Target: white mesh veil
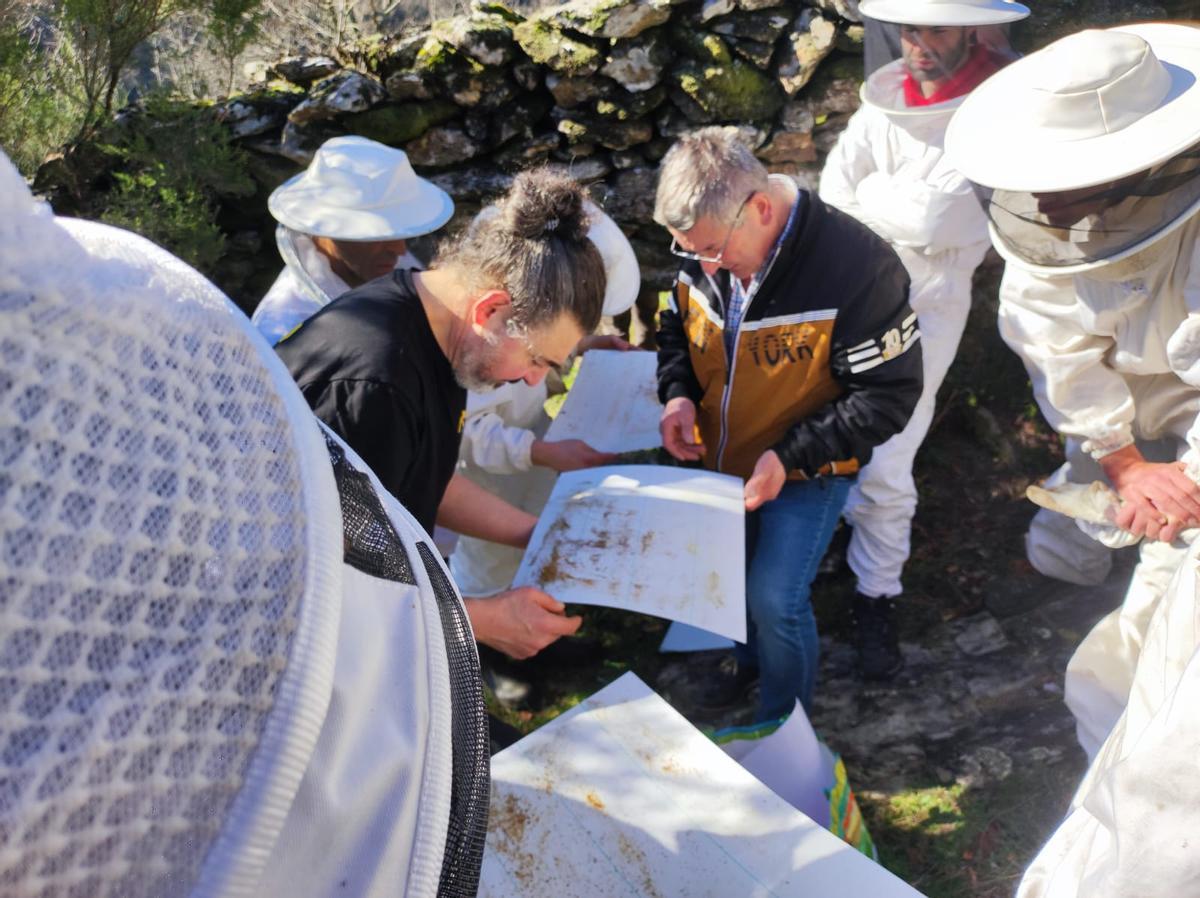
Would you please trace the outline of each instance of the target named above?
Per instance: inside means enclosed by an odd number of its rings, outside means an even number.
[[[988,215],[998,251],[1007,259],[1035,270],[1068,273],[1088,271],[1128,257],[1165,236],[1195,215],[1200,203],[1200,143],[1146,171],[1108,183],[1068,191],[1039,193],[975,187]]]
[[[315,423],[286,372],[262,339],[216,288],[178,260],[141,238],[97,224],[57,223],[0,154],[0,896],[250,895],[283,820],[319,734],[330,692],[341,590],[341,520],[328,454]]]

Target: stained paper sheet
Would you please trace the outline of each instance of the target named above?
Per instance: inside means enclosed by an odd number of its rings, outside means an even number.
[[[661,409],[657,396],[656,366],[658,358],[654,352],[594,350],[583,355],[580,369],[561,409],[547,432],[546,440],[582,439],[601,452],[623,452],[657,448],[661,443],[658,425]]]
[[[557,719],[492,758],[491,812],[479,894],[485,898],[590,898],[601,896],[854,896],[877,898],[919,898],[919,893],[791,807],[704,736],[632,674],[628,674]]]
[[[684,622],[740,642],[746,639],[743,487],[740,478],[691,469],[634,465],[596,468],[562,474],[540,517],[514,581],[514,586],[537,585],[560,601],[626,609]]]

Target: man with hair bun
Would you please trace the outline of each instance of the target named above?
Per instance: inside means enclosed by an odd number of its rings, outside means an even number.
[[[600,253],[589,239],[583,190],[571,179],[540,169],[519,175],[495,214],[445,248],[427,272],[398,271],[349,292],[322,309],[276,347],[315,413],[367,462],[383,484],[428,531],[436,522],[457,532],[520,548],[527,543],[537,519],[455,473],[468,390],[481,391],[509,382],[539,383],[550,369],[564,366],[579,340],[599,323],[606,277]],[[531,656],[561,636],[576,632],[582,619],[564,616],[564,606],[542,591],[528,587],[465,601],[477,640],[518,659]]]
[[[344,898],[469,898],[477,893],[486,835],[490,788],[487,721],[475,649],[460,597],[427,535],[346,445],[317,422],[277,355],[234,304],[199,273],[142,237],[103,224],[55,217],[0,151],[0,445],[0,587],[7,701],[0,703],[1,869],[3,896],[178,896],[340,896]]]
[[[714,707],[738,702],[758,672],[762,677],[757,720],[775,719],[792,711],[797,698],[809,708],[817,672],[819,644],[809,591],[856,472],[878,446],[905,426],[923,386],[917,320],[907,302],[909,278],[893,250],[870,230],[785,177],[768,174],[733,128],[709,127],[684,136],[668,152],[661,165],[654,218],[672,233],[672,251],[683,259],[668,308],[661,315],[658,377],[663,445],[674,457],[745,478],[749,638],[705,685],[705,703]]]

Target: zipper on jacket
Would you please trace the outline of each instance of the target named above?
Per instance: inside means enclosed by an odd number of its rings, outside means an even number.
[[[757,286],[752,294],[748,296],[734,341],[731,357],[726,359],[728,374],[722,397],[720,421],[720,433],[715,471],[722,472],[724,452],[728,442],[728,412],[735,372],[736,361],[744,324],[748,319],[751,307],[758,294]],[[761,278],[752,278],[752,284],[756,279],[759,286],[765,283],[782,249],[782,243],[799,211],[799,204],[806,199],[804,193],[793,179],[788,179],[795,192],[794,203],[771,258]],[[723,319],[727,319],[729,303],[724,300]],[[735,276],[729,271],[731,291]],[[705,273],[711,283],[716,286],[714,279]],[[722,334],[722,347],[724,350],[724,340]]]

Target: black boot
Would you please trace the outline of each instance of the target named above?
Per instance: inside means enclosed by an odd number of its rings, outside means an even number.
[[[895,599],[886,597],[869,597],[857,592],[854,597],[853,614],[855,621],[855,640],[861,673],[864,679],[872,681],[890,680],[903,666],[903,658],[899,648],[898,633],[895,621]]]

